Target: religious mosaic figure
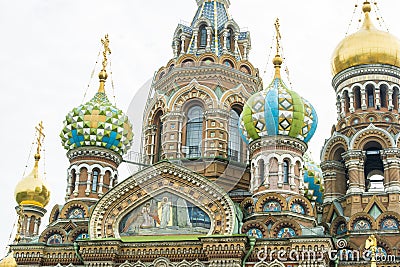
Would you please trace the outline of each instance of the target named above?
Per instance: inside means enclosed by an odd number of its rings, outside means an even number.
[[[258,229],[257,228],[254,228],[250,229],[247,233],[248,236],[256,238],[262,238],[263,236],[262,232]]]
[[[168,226],[170,219],[171,212],[170,211],[171,206],[171,202],[169,202],[168,197],[163,197],[163,199],[160,206],[161,210],[161,219],[160,228],[165,228]]]
[[[286,228],[282,228],[278,233],[278,238],[288,238],[292,237],[296,235],[293,229],[285,227]]]
[[[277,212],[281,211],[281,205],[276,201],[271,201],[267,202],[264,206],[264,211],[267,212]]]
[[[305,214],[305,210],[304,210],[303,206],[299,205],[301,204],[293,203],[291,207],[291,210],[296,213],[303,214]]]

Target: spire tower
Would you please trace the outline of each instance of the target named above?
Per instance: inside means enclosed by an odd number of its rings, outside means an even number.
[[[32,240],[38,236],[42,217],[43,217],[46,212],[44,208],[48,203],[50,199],[50,193],[45,183],[41,178],[39,172],[39,163],[41,156],[40,154],[43,140],[45,136],[43,131],[44,129],[43,124],[41,121],[36,128],[37,134],[36,132],[37,138],[36,142],[37,146],[36,152],[33,159],[35,160],[33,169],[30,174],[21,180],[17,185],[15,191],[15,198],[18,205],[16,209],[18,216],[18,222],[17,233],[15,238],[15,242],[20,242]]]

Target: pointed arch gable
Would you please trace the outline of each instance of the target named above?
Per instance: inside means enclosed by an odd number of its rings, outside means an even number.
[[[159,194],[166,192],[173,193],[191,202],[200,208],[210,217],[211,223],[211,227],[208,234],[214,234],[229,235],[234,233],[236,213],[234,203],[220,187],[202,176],[191,171],[183,167],[167,162],[160,162],[137,173],[120,183],[110,191],[106,193],[104,197],[98,201],[94,208],[89,221],[89,234],[92,239],[108,238],[109,237],[120,238],[119,231],[119,223],[126,214],[146,201]]]

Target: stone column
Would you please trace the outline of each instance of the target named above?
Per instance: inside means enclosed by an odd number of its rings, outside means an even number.
[[[323,176],[325,189],[324,196],[324,203],[332,202],[334,200],[346,194],[346,187],[347,179],[345,173],[345,166],[341,163],[337,161],[325,161],[321,163],[321,168],[323,172]]]
[[[362,110],[366,110],[367,109],[366,98],[366,92],[365,88],[361,88],[360,92],[361,96],[361,106]]]
[[[178,43],[179,41],[175,39],[174,38],[173,45],[173,53],[175,58],[177,58],[179,54],[178,49]]]
[[[355,109],[354,104],[354,95],[352,91],[351,91],[347,94],[349,94],[350,106],[349,111],[352,113],[354,113]]]
[[[235,32],[234,39],[234,51],[233,51],[236,57],[239,55],[238,52],[238,33]]]
[[[194,51],[192,52],[196,53],[198,48],[198,32],[197,30],[193,32],[193,46],[194,44],[193,49]],[[190,47],[189,48],[190,50]]]
[[[27,217],[26,222],[25,236],[30,236],[29,229],[30,231],[30,227],[31,217]]]
[[[278,188],[282,188],[283,186],[283,170],[282,172],[283,165],[282,167],[283,163],[282,162],[278,162]]]
[[[303,176],[303,168],[300,167],[299,170],[299,178],[298,176],[299,182],[299,190],[300,194],[303,194],[303,196],[305,192]]]
[[[341,111],[341,118],[345,117],[345,99],[342,97],[340,101]]]
[[[224,44],[223,49],[223,53],[227,53],[228,51],[227,42],[228,32],[226,29],[223,33],[223,40]]]
[[[90,187],[92,183],[91,179],[92,177],[92,172],[89,172],[89,169],[87,172],[87,177],[88,175],[86,185],[85,195],[88,196],[89,196],[91,189]]]
[[[347,191],[348,194],[355,193],[363,193],[365,190],[365,184],[364,169],[363,171],[365,156],[361,150],[350,150],[345,153],[343,157],[345,161],[346,168],[348,169],[349,183],[349,187]]]
[[[244,60],[248,60],[248,44],[247,42],[243,44],[243,58]]]
[[[295,174],[295,164],[291,163],[290,165],[289,174],[288,174],[290,189],[295,191],[298,192],[298,189],[299,188],[296,188],[296,184],[295,179],[296,179]],[[296,191],[295,189],[297,189]]]
[[[341,118],[341,101],[338,99],[337,98],[336,104],[337,112],[338,120],[342,119]]]
[[[181,37],[181,49],[180,53],[181,55],[185,54],[185,42],[186,38],[183,34]]]
[[[375,88],[374,92],[375,94],[375,107],[378,109],[380,109],[381,105],[380,94],[380,90],[379,88]]]
[[[34,226],[34,227],[33,235],[38,235],[39,228],[40,224],[39,223],[39,219],[35,219]]]
[[[392,111],[394,106],[393,105],[393,90],[394,89],[390,88],[388,90],[388,107],[389,111]]]
[[[98,191],[97,191],[100,198],[103,194],[104,178],[105,173],[104,175],[104,173],[100,173],[99,176],[100,180],[99,178],[98,189]],[[111,178],[113,177],[110,177],[110,184],[111,182]]]
[[[264,162],[264,186],[267,188],[269,188],[270,184],[269,177],[269,171],[270,163],[268,162]]]
[[[76,172],[75,186],[74,187],[73,193],[75,197],[77,197],[79,193],[79,186],[80,176],[80,172]]]
[[[67,200],[72,193],[73,193],[74,185],[72,183],[72,175],[69,171],[67,179],[68,182],[66,183],[68,183],[66,193],[66,198]]]
[[[397,148],[389,148],[384,150],[382,154],[382,158],[384,165],[384,182],[385,192],[391,193],[396,192],[400,192],[400,150]]]

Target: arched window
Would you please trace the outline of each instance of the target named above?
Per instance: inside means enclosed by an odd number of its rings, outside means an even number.
[[[367,91],[367,96],[368,106],[369,108],[374,107],[374,89],[369,86],[366,91]]]
[[[229,136],[228,151],[228,155],[230,159],[234,161],[241,162],[241,150],[242,143],[241,138],[239,132],[239,115],[237,111],[233,109],[232,108],[230,112],[229,125],[229,130],[228,132]]]
[[[355,109],[360,109],[361,107],[361,97],[360,88],[358,87],[356,87],[354,91],[354,97]]]
[[[187,115],[186,136],[187,155],[188,158],[193,158],[200,157],[201,155],[202,134],[203,130],[203,109],[199,106],[192,106],[188,111]]]
[[[384,191],[384,169],[383,162],[381,156],[380,150],[382,150],[382,146],[376,142],[372,141],[367,143],[364,147],[366,158],[364,166],[365,183],[366,191],[375,192],[380,192]]]
[[[97,187],[98,183],[99,173],[98,169],[94,169],[92,175],[93,179],[92,177],[92,192],[95,193],[97,192]]]
[[[399,90],[396,86],[393,90],[392,100],[393,102],[393,106],[394,110],[396,110],[397,111],[399,107],[398,103],[400,102],[398,101],[399,95]]]
[[[226,42],[226,47],[228,50],[229,51],[233,51],[233,34],[234,36],[233,31],[232,29],[228,29],[228,34],[226,40],[227,44]]]
[[[205,48],[207,44],[207,30],[205,25],[201,25],[203,26],[200,26],[199,31],[199,48]]]
[[[289,183],[289,162],[288,160],[284,160],[283,163],[283,182],[285,183]]]
[[[161,160],[162,152],[162,139],[163,123],[161,120],[161,118],[163,114],[161,110],[159,110],[156,114],[154,118],[153,124],[155,125],[156,129],[154,144],[155,148],[154,152],[154,156],[153,163],[159,162]]]
[[[386,108],[387,106],[387,87],[384,85],[383,84],[380,88],[380,101],[381,107]]]

